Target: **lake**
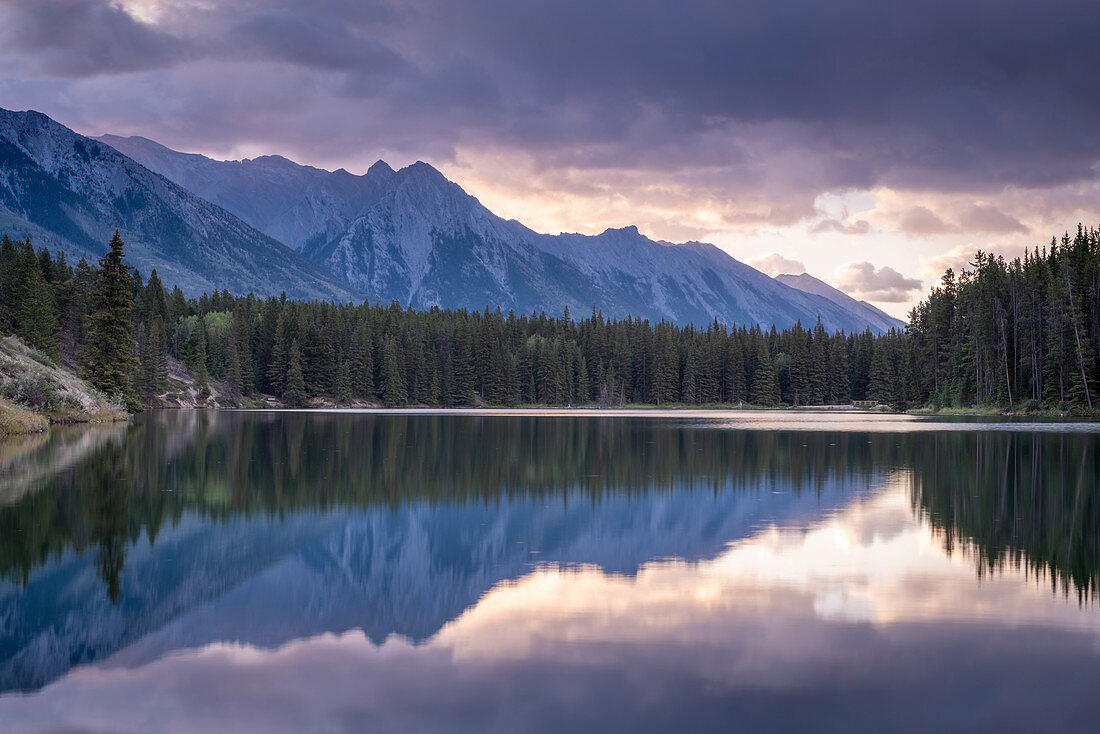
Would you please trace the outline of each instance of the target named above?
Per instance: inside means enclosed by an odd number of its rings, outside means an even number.
[[[74,427],[0,446],[0,732],[548,732],[1094,730],[1100,710],[1100,424],[919,418],[891,415],[692,411],[180,412],[146,413],[127,425]]]

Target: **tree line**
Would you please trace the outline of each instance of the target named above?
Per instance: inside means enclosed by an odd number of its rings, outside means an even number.
[[[188,299],[178,287],[167,290],[154,269],[146,280],[123,262],[123,244],[117,234],[99,265],[69,264],[63,255],[4,237],[0,247],[0,331],[16,334],[46,354],[77,367],[94,385],[135,405],[157,405],[168,386],[173,363],[189,371],[201,396],[208,396],[212,379],[235,402],[267,394],[294,408],[318,398],[344,405],[362,401],[392,406],[706,404],[811,406],[872,400],[898,407],[987,405],[1093,409],[1095,403],[1100,341],[1100,234],[1080,227],[1076,234],[1010,263],[979,252],[972,271],[946,272],[942,284],[912,311],[909,328],[884,334],[828,332],[819,324],[782,329],[712,323],[704,327],[605,316],[597,310],[577,320],[566,311],[561,316],[443,309],[415,311],[394,304],[339,304],[214,293]]]
[[[950,268],[928,298],[912,310],[908,332],[908,352],[917,369],[899,397],[902,401],[938,405],[984,405],[1097,409],[1100,356],[1100,230],[1079,226],[1075,235],[1052,239],[1049,246],[1025,252],[1024,257],[1010,261],[979,251],[969,269],[956,275]]]

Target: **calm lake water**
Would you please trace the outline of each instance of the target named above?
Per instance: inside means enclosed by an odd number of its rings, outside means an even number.
[[[702,412],[437,414],[409,412],[376,414],[348,412],[165,412],[141,416],[130,425],[75,428],[0,446],[0,732],[549,732],[1095,730],[1100,711],[1100,424],[947,421],[896,416]]]

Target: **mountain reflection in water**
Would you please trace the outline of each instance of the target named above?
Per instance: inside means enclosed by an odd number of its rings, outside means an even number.
[[[228,730],[357,730],[369,718],[372,730],[615,727],[661,730],[717,727],[729,716],[762,726],[886,725],[894,706],[908,711],[912,729],[949,726],[979,692],[1012,700],[978,713],[971,725],[1020,727],[1044,699],[1068,701],[1053,721],[1072,724],[1091,711],[1071,698],[1100,672],[1096,640],[1100,516],[1098,434],[1065,426],[993,425],[981,433],[958,425],[826,418],[804,426],[692,416],[454,415],[182,412],[144,416],[128,428],[81,441],[63,432],[6,464],[0,486],[12,486],[0,519],[0,690],[40,691],[27,697],[0,697],[0,719],[19,730],[67,726],[140,731],[151,709],[125,710],[123,700],[150,700],[169,688],[186,712],[156,722],[160,728]],[[17,478],[9,467],[38,467]]]

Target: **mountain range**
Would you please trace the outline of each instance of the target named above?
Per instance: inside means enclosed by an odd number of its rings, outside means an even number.
[[[715,246],[696,242],[676,244],[652,240],[630,226],[596,235],[538,233],[513,220],[501,219],[431,166],[421,161],[396,171],[381,160],[361,175],[300,165],[278,155],[229,162],[175,151],[143,137],[84,137],[39,113],[0,111],[0,232],[31,237],[37,243],[90,259],[98,257],[116,227],[127,242],[127,259],[144,273],[155,267],[164,281],[194,295],[214,289],[337,301],[400,302],[403,306],[483,309],[584,314],[595,308],[608,315],[704,325],[716,319],[724,323],[783,327],[820,322],[829,330],[882,332],[903,323],[820,282],[776,280],[742,263]]]
[[[191,193],[104,144],[80,135],[37,112],[15,113],[0,109],[0,233],[30,237],[37,245],[63,250],[74,260],[82,256],[93,262],[105,252],[108,240],[117,228],[127,244],[126,259],[146,275],[155,267],[165,282],[178,285],[190,294],[220,290],[274,294],[284,291],[295,297],[346,300],[358,295],[313,263],[223,209]]]

